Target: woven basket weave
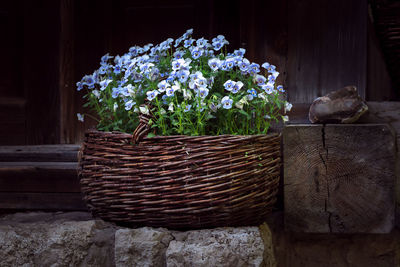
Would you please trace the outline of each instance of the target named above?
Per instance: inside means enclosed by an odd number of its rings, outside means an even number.
[[[166,227],[172,229],[191,229],[224,226],[256,225],[263,222],[275,203],[280,174],[280,135],[233,136],[229,135],[213,136],[161,136],[150,138],[144,138],[137,144],[132,144],[132,135],[118,132],[101,132],[93,130],[87,132],[82,146],[79,164],[79,173],[82,191],[88,207],[96,217],[126,225],[139,226]]]

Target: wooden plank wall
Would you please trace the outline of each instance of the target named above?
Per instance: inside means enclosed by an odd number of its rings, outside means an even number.
[[[392,81],[389,74],[387,65],[385,61],[384,56],[381,45],[375,30],[373,23],[372,16],[368,16],[368,41],[367,48],[368,52],[367,61],[368,61],[367,68],[367,92],[366,99],[376,101],[387,101],[396,99],[396,92]]]
[[[74,73],[75,62],[74,53],[74,47],[75,43],[74,38],[74,0],[60,0],[60,33],[59,44],[60,48],[59,53],[59,76],[60,106],[60,141],[63,143],[75,143],[75,137],[81,125],[76,123],[77,118],[75,113],[70,111],[72,106],[74,112],[75,110],[77,100],[75,96],[76,84]]]
[[[23,51],[24,55],[22,64],[23,68],[23,86],[27,100],[26,113],[27,144],[47,144],[58,143],[60,139],[59,124],[60,115],[59,104],[60,106],[59,83],[59,71],[58,73],[59,62],[58,51],[60,23],[59,16],[59,1],[37,1],[29,0],[23,2],[21,9],[23,13],[24,28],[23,29]]]
[[[23,49],[22,40],[23,36],[19,34],[23,28],[23,20],[16,3],[11,1],[6,1],[0,5],[0,24],[2,27],[2,39],[0,43],[0,50],[3,51],[2,56],[2,64],[0,64],[0,144],[26,144],[26,129],[25,125],[26,119],[26,101],[22,84],[23,80],[22,67],[21,63],[23,55],[22,50]]]
[[[361,96],[365,98],[366,82],[367,31],[366,33],[367,0],[339,0],[335,1],[323,0],[288,0],[288,56],[287,69],[288,77],[287,81],[290,101],[298,103],[310,103],[318,96],[324,95],[329,92],[343,87],[347,85],[356,85]]]
[[[20,15],[23,29],[19,43],[24,44],[24,55],[21,59],[24,77],[21,87],[24,92],[19,102],[25,104],[20,111],[24,114],[19,125],[26,144],[69,143],[78,143],[82,140],[84,130],[94,125],[94,121],[88,118],[84,124],[77,121],[76,112],[83,112],[82,103],[83,92],[76,92],[75,84],[83,75],[91,73],[98,67],[100,57],[108,51],[113,55],[125,53],[132,44],[156,43],[169,37],[175,37],[191,26],[195,29],[195,37],[211,38],[218,34],[223,34],[230,40],[232,49],[240,47],[246,48],[249,59],[262,63],[266,60],[275,65],[281,74],[277,82],[287,87],[289,101],[296,103],[309,103],[316,97],[349,84],[357,85],[361,95],[371,101],[394,100],[380,50],[368,24],[367,0],[340,0],[336,1],[302,0],[267,1],[259,0],[223,0],[189,1],[177,0],[166,2],[160,0],[142,1],[112,0],[89,1],[65,0],[36,2],[20,0],[24,10]],[[153,20],[146,19],[151,12]],[[4,123],[11,120],[4,116]]]
[[[0,146],[0,213],[13,211],[36,210],[50,211],[61,210],[86,210],[86,206],[81,195],[79,181],[77,175],[77,156],[79,145],[45,145],[43,146]]]

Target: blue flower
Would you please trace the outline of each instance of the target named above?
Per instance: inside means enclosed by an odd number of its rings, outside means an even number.
[[[293,105],[291,103],[287,102],[285,102],[284,111],[285,113],[290,111],[292,109]]]
[[[234,54],[239,57],[243,57],[246,51],[244,48],[240,48],[240,49],[234,51]]]
[[[193,81],[200,78],[203,78],[203,76],[202,72],[198,71],[197,72],[190,74],[190,79]]]
[[[251,63],[253,64],[250,64],[249,68],[249,72],[253,74],[255,74],[259,72],[260,72],[259,66],[260,68],[259,64],[255,63]]]
[[[124,87],[120,89],[120,94],[121,94],[126,97],[130,96],[130,91],[129,93],[128,87]]]
[[[106,79],[100,82],[100,90],[103,91],[107,88],[107,86],[113,81],[110,79]]]
[[[165,80],[164,80],[160,82],[159,82],[157,86],[158,86],[158,91],[161,92],[165,92],[165,91],[169,86],[170,88],[170,84]]]
[[[172,72],[167,78],[166,81],[169,83],[173,82],[175,78],[175,76]]]
[[[266,78],[262,75],[257,74],[254,79],[257,85],[261,85],[265,84],[266,80]]]
[[[152,63],[147,63],[140,65],[139,70],[140,68],[141,73],[148,74],[151,70],[151,68],[155,65]]]
[[[108,53],[106,54],[105,55],[101,57],[101,64],[107,64],[108,60],[114,57],[110,56],[109,55]]]
[[[121,80],[117,81],[117,83],[118,87],[120,87],[124,86],[127,81],[128,80]]]
[[[134,69],[130,68],[126,70],[124,75],[124,79],[129,79],[132,75],[133,70]]]
[[[277,67],[273,65],[269,65],[267,69],[269,73],[271,73],[275,72],[276,68]]]
[[[262,85],[261,88],[268,94],[272,94],[274,90],[273,86],[270,84],[265,84],[267,85]]]
[[[139,55],[143,53],[143,48],[142,48],[138,46],[137,49],[138,56]]]
[[[148,62],[149,58],[149,56],[147,55],[142,55],[144,56],[139,57],[137,61],[138,66],[139,65],[142,65]]]
[[[174,57],[175,59],[179,59],[183,58],[184,52],[185,51],[179,50],[174,53]]]
[[[106,73],[108,69],[108,65],[103,65],[101,66],[100,66],[99,70],[99,74],[103,75],[106,74]]]
[[[83,83],[82,82],[78,82],[76,83],[77,89],[77,91],[81,91],[83,88]]]
[[[112,98],[117,98],[121,90],[121,89],[119,86],[118,88],[114,87],[112,90]]]
[[[129,49],[129,53],[132,57],[136,57],[138,54],[138,50],[136,46],[131,47]]]
[[[191,111],[190,110],[192,106],[193,105],[189,105],[189,104],[185,106],[184,111],[185,112]]]
[[[268,78],[268,82],[270,83],[274,83],[276,79],[273,75],[269,75]]]
[[[214,50],[216,51],[220,50],[223,46],[224,45],[223,42],[222,42],[218,40],[218,41],[212,43],[213,47]]]
[[[156,90],[152,90],[154,91],[148,91],[146,94],[149,101],[151,101],[158,95],[158,91]]]
[[[235,82],[231,80],[227,80],[224,84],[225,89],[228,91],[232,91],[233,88],[235,84]]]
[[[281,92],[285,92],[285,90],[284,90],[282,85],[278,85],[277,88],[277,90]]]
[[[221,63],[219,59],[217,58],[211,58],[213,59],[209,59],[208,62],[209,67],[214,71],[217,71]]]
[[[195,80],[195,84],[198,86],[196,87],[203,88],[207,86],[207,79],[206,79],[202,76],[200,77],[199,78]]]
[[[94,87],[95,81],[92,75],[85,75],[82,80],[83,81],[81,81],[83,85],[87,85],[89,89],[93,89]]]
[[[211,102],[209,105],[209,109],[210,107],[211,111],[216,112],[218,108],[220,108],[221,105],[220,104],[216,104]]]
[[[227,96],[226,96],[222,98],[221,103],[222,104],[224,109],[230,109],[232,106],[233,100],[231,99]]]
[[[148,44],[143,47],[143,52],[146,52],[150,50],[150,48],[154,45],[151,43]]]
[[[209,89],[205,88],[200,88],[198,92],[198,95],[202,98],[204,99],[208,94],[209,93]]]
[[[135,88],[132,84],[128,84],[128,85],[124,87],[124,88],[128,94],[128,95],[125,96],[132,96],[136,94],[135,89]]]
[[[209,41],[203,38],[201,38],[196,41],[196,45],[201,48],[204,48],[207,44],[208,42]]]
[[[246,91],[252,96],[255,97],[257,97],[257,91],[253,88],[250,89]]]
[[[188,39],[184,41],[184,47],[187,48],[191,46],[195,40],[193,39]]]
[[[129,110],[133,107],[132,106],[136,104],[135,102],[132,101],[134,100],[130,100],[126,102],[125,105],[125,110]]]
[[[225,45],[225,44],[229,44],[229,43],[225,38],[223,35],[218,35],[218,36],[212,39],[212,41],[213,43],[220,42]]]
[[[84,122],[84,115],[83,115],[79,113],[77,113],[77,117],[79,121]]]
[[[173,96],[175,91],[172,87],[168,88],[166,90],[166,94],[169,98],[169,96]]]
[[[234,85],[231,91],[232,93],[236,94],[241,89],[244,84],[240,81],[237,81]]]
[[[235,59],[233,58],[227,58],[225,61],[227,65],[227,67],[229,70],[233,68],[235,65]]]
[[[187,80],[189,76],[190,72],[190,71],[182,69],[183,70],[178,71],[176,74],[176,75],[181,83],[185,83]]]
[[[178,38],[175,40],[175,44],[174,47],[176,47],[185,39],[181,37],[182,38]]]
[[[264,62],[262,65],[263,68],[267,70],[268,70],[268,69],[270,65],[268,62]]]
[[[275,71],[274,70],[271,74],[275,79],[279,76],[279,72]]]
[[[188,29],[183,35],[182,37],[185,39],[186,39],[193,33],[193,29]]]
[[[95,89],[95,90],[92,91],[93,95],[97,98],[99,99],[100,97],[100,92],[99,91]]]
[[[194,59],[198,59],[202,54],[202,49],[199,48],[198,47],[194,48],[191,52],[191,54]]]
[[[226,60],[222,60],[224,61],[221,61],[220,68],[221,70],[228,71],[229,69],[228,65]]]
[[[250,65],[249,59],[248,61],[245,57],[238,65],[240,70],[243,72],[247,72]]]
[[[186,63],[184,59],[178,59],[173,61],[172,62],[172,69],[174,70],[178,70]]]
[[[121,66],[120,65],[116,65],[115,67],[114,65],[114,72],[115,74],[119,74],[121,71]]]

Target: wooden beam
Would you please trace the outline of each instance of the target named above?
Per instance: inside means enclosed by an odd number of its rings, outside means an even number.
[[[298,232],[335,233],[389,233],[394,225],[395,198],[394,194],[395,182],[395,139],[387,125],[377,124],[343,125],[325,125],[290,125],[285,127],[283,135],[284,159],[284,185],[285,229]]]
[[[81,145],[35,145],[33,146],[0,146],[0,162],[5,161],[12,162],[14,161],[21,162],[76,162],[78,158],[78,152]]]
[[[75,210],[73,211],[82,210],[87,210],[85,203],[82,199],[81,193],[10,193],[0,192],[0,211],[13,210],[47,210],[58,211]]]
[[[46,192],[53,193],[58,192],[62,193],[69,192],[80,192],[80,186],[77,174],[77,163],[54,163],[22,162],[13,163],[7,162],[0,162],[0,192]]]

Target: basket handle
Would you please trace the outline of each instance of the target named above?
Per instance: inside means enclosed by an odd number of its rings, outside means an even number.
[[[152,117],[152,116],[148,114],[149,115],[143,114],[141,113],[139,116],[139,123],[134,132],[133,131],[132,142],[134,144],[138,144],[149,132],[151,128],[150,129],[149,121]]]

